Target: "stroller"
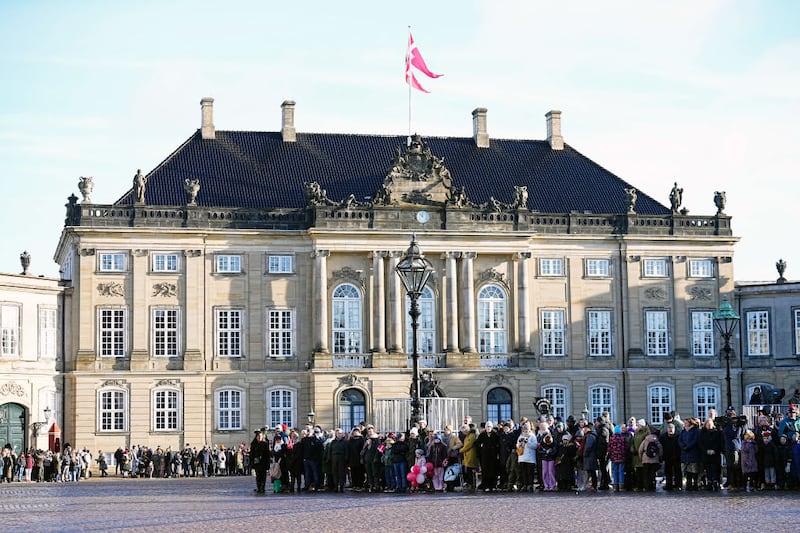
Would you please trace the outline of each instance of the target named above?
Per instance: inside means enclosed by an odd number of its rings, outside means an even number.
[[[443,480],[447,483],[451,483],[457,481],[458,479],[461,492],[464,493],[464,483],[463,470],[459,456],[456,463],[450,464],[447,467],[444,472]]]

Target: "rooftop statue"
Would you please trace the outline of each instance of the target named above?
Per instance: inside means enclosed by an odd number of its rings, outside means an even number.
[[[672,212],[675,213],[679,212],[679,209],[682,202],[683,188],[679,188],[676,181],[669,196],[671,207]]]
[[[135,202],[139,204],[145,203],[145,189],[147,181],[147,178],[142,174],[141,169],[138,169],[133,179],[133,186],[135,198]]]

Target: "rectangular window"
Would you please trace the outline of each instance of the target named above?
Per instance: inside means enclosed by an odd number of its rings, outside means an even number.
[[[542,311],[542,354],[545,356],[561,356],[565,355],[565,342],[564,315],[564,311]]]
[[[241,273],[241,255],[216,255],[216,272],[221,273]]]
[[[2,356],[9,357],[18,357],[20,354],[20,308],[16,305],[2,305],[0,308],[0,322],[2,329],[0,345],[2,346],[1,351]]]
[[[560,258],[541,258],[540,261],[540,276],[564,276],[563,264],[563,260]]]
[[[126,337],[125,333],[126,327],[126,313],[124,309],[100,309],[100,316],[99,335],[100,357],[114,357],[118,358],[125,357],[125,351],[126,347],[125,342]]]
[[[39,308],[39,349],[41,358],[52,359],[56,358],[57,354],[57,344],[58,340],[57,333],[57,310],[52,308]]]
[[[291,357],[293,352],[294,323],[292,310],[269,309],[268,311],[269,351],[269,357]]]
[[[710,409],[717,409],[719,391],[718,387],[709,385],[695,386],[695,401],[696,415],[700,420],[704,420],[707,418]]]
[[[174,253],[157,253],[153,255],[153,272],[178,272],[178,255]]]
[[[221,309],[217,311],[217,356],[222,357],[241,357],[242,353],[242,311],[233,309]]]
[[[607,412],[611,415],[611,419],[614,420],[613,389],[607,386],[597,386],[591,388],[589,392],[591,407],[591,419],[593,420],[602,415],[603,412]]]
[[[153,352],[156,357],[176,357],[179,355],[178,348],[178,309],[157,309],[153,311]]]
[[[125,265],[126,253],[99,253],[99,264],[101,272],[121,272],[125,271]]]
[[[691,314],[692,336],[692,352],[694,356],[714,356],[714,338],[713,313],[710,311],[693,311]]]
[[[588,312],[588,336],[589,350],[588,352],[590,356],[608,356],[612,355],[611,346],[611,311],[604,310],[602,311],[592,310]]]
[[[294,427],[294,391],[286,389],[277,389],[269,391],[269,427],[273,428],[280,424],[286,424],[289,428]]]
[[[800,309],[796,309],[794,312],[794,324],[795,346],[795,355],[800,355]]]
[[[610,274],[610,263],[608,259],[586,259],[586,273],[587,277],[608,277]]]
[[[542,396],[546,398],[550,401],[552,410],[551,414],[555,417],[559,416],[563,419],[566,419],[567,411],[566,388],[559,386],[545,386],[542,390]]]
[[[234,390],[223,390],[218,392],[217,396],[218,430],[237,430],[241,429],[242,417],[242,392]]]
[[[668,315],[667,311],[645,311],[646,337],[646,354],[650,356],[664,356],[669,355],[668,346]]]
[[[172,390],[155,391],[154,428],[158,431],[174,431],[178,429],[178,414],[179,410],[178,401],[178,391]]]
[[[667,265],[666,260],[662,258],[663,259],[644,259],[644,277],[667,277]]]
[[[656,426],[663,423],[664,415],[673,410],[672,389],[666,386],[651,386],[648,390],[648,398],[650,417],[650,423]]]
[[[125,391],[102,391],[100,400],[101,404],[100,409],[100,427],[101,431],[123,431],[126,429],[125,416]]]
[[[753,356],[760,356],[769,355],[770,351],[769,340],[769,320],[768,311],[751,311],[746,313],[748,342],[748,355]]]
[[[689,260],[689,276],[695,278],[709,278],[713,277],[713,265],[711,259],[704,259],[700,260]]]
[[[268,273],[293,273],[293,256],[289,255],[270,255],[268,258]]]

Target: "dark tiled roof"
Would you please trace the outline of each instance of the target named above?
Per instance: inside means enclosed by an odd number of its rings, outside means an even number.
[[[198,205],[209,207],[278,208],[300,208],[306,206],[303,182],[317,181],[332,200],[339,201],[353,194],[360,200],[375,193],[391,167],[390,162],[398,148],[406,145],[406,136],[327,134],[297,134],[297,142],[284,143],[279,132],[216,131],[216,140],[203,140],[199,130],[148,175],[145,199],[148,205],[185,205],[184,179],[199,178],[201,187],[197,200]],[[442,158],[451,175],[454,186],[463,186],[470,200],[477,204],[484,203],[492,196],[504,203],[513,203],[515,185],[527,185],[529,193],[528,209],[546,213],[590,212],[597,214],[625,213],[627,209],[625,190],[629,184],[568,146],[560,151],[552,150],[546,141],[491,139],[490,148],[477,148],[472,138],[423,137],[434,156]],[[639,191],[636,213],[666,215],[670,210]],[[133,204],[132,189],[118,200],[117,204]]]

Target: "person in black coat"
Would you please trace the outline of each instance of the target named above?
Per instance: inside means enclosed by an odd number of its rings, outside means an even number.
[[[705,470],[707,482],[707,490],[719,491],[720,487],[721,469],[721,457],[724,450],[724,441],[722,432],[720,428],[716,427],[713,420],[709,418],[704,424],[700,431],[699,444],[703,466]]]
[[[665,482],[665,490],[669,491],[682,489],[681,454],[681,450],[678,441],[678,435],[674,423],[668,423],[664,432],[659,436],[663,451]]]
[[[350,474],[351,487],[353,491],[359,492],[364,489],[365,467],[362,462],[361,452],[364,447],[365,440],[358,428],[354,428],[352,431],[348,440],[348,447],[347,464]]]
[[[497,485],[498,469],[500,446],[500,439],[498,434],[494,429],[492,422],[486,422],[484,429],[478,436],[476,440],[476,444],[481,471],[481,488],[486,492],[494,491]]]
[[[256,474],[256,487],[255,492],[259,494],[264,494],[270,455],[269,444],[265,439],[262,431],[256,431],[255,436],[250,446],[250,456],[252,464]]]

